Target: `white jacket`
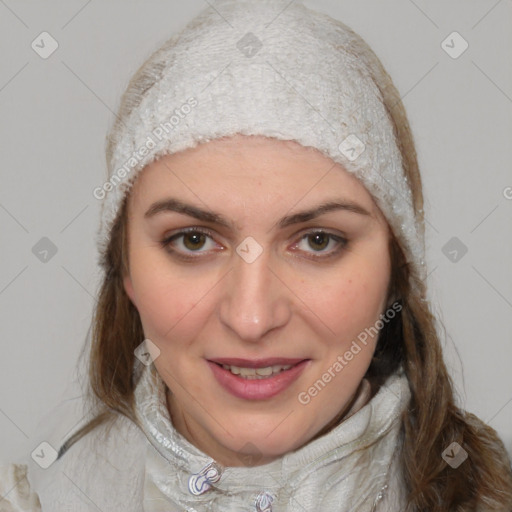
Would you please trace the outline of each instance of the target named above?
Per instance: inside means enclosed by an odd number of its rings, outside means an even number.
[[[369,383],[363,379],[357,399],[342,423],[327,434],[268,464],[237,467],[222,467],[190,443],[172,427],[165,400],[165,385],[152,365],[145,368],[135,391],[136,410],[144,428],[140,428],[126,417],[118,415],[110,425],[104,424],[85,436],[46,469],[42,469],[29,456],[26,463],[16,463],[0,466],[0,512],[119,512],[201,512],[212,511],[277,512],[320,511],[395,512],[404,508],[404,489],[397,457],[401,414],[409,402],[410,391],[407,379],[402,370],[391,376],[374,397],[369,400]]]

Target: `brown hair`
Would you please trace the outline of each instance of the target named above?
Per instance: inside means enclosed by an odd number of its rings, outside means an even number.
[[[404,257],[403,251],[395,237],[391,235],[389,246],[392,268],[389,296],[400,301],[402,308],[399,314],[381,329],[376,350],[366,376],[375,391],[402,364],[411,388],[410,405],[402,417],[400,451],[401,463],[408,499],[407,510],[413,512],[452,511],[497,510],[512,510],[512,471],[505,447],[495,431],[472,414],[459,409],[455,402],[453,384],[443,360],[441,344],[436,328],[436,319],[426,298],[426,288]],[[126,294],[123,285],[123,277],[128,270],[127,251],[127,202],[126,197],[111,233],[111,239],[105,259],[106,269],[93,319],[89,369],[90,396],[98,408],[92,419],[68,439],[59,452],[59,458],[75,442],[99,425],[120,414],[137,422],[134,411],[134,389],[136,384],[132,369],[135,362],[134,350],[145,338],[138,313]],[[404,171],[412,190],[415,213],[420,225],[424,227],[422,187],[413,139],[403,105],[393,83],[377,57],[358,36],[354,34],[353,47],[358,55],[364,55],[371,76],[381,93],[383,102],[393,125],[403,160]],[[132,80],[122,100],[119,118],[123,119],[137,103],[141,93],[153,78],[147,70],[141,67]],[[440,455],[452,442],[456,442],[468,453],[468,460],[454,470]]]

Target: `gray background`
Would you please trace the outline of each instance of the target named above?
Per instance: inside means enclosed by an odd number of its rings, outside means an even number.
[[[0,460],[13,460],[37,447],[41,418],[51,422],[56,404],[81,394],[75,384],[77,358],[86,338],[99,281],[94,239],[99,221],[100,204],[91,192],[105,181],[104,140],[126,83],[146,57],[206,5],[205,0],[101,1],[72,0],[47,2],[0,0],[0,106],[2,157],[0,199],[0,296],[2,355],[0,362]],[[426,198],[428,286],[435,313],[447,331],[441,328],[447,363],[455,383],[459,404],[496,428],[512,455],[512,273],[509,266],[512,259],[512,125],[511,0],[486,1],[368,0],[303,2],[345,22],[365,39],[381,59],[403,97],[417,145]],[[30,45],[45,30],[58,42],[58,48],[47,60],[40,57]],[[454,30],[470,45],[457,59],[448,55],[441,45]],[[33,254],[46,236],[58,249],[54,255]],[[460,41],[448,39],[455,52],[461,48]]]

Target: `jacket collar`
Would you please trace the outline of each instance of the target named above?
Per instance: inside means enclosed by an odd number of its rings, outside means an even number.
[[[179,501],[181,495],[189,504],[191,499],[209,499],[212,490],[224,493],[234,493],[249,489],[256,491],[265,489],[271,499],[283,491],[284,486],[290,491],[303,483],[307,477],[321,469],[343,459],[336,478],[342,481],[354,481],[353,472],[365,471],[366,481],[372,481],[372,486],[364,491],[369,494],[382,488],[385,483],[395,447],[396,435],[400,425],[400,417],[410,398],[408,381],[402,369],[392,375],[370,400],[369,382],[363,380],[356,399],[342,422],[326,434],[289,453],[265,465],[255,466],[250,459],[244,467],[223,467],[188,441],[173,427],[166,403],[166,386],[153,364],[143,368],[135,392],[135,408],[144,432],[151,445],[162,456],[153,458],[153,486],[169,498]],[[372,465],[363,467],[359,454],[366,449],[373,451]],[[173,475],[172,482],[160,479],[162,474]],[[393,443],[379,441],[384,438],[393,439]],[[356,488],[349,492],[359,492]],[[388,435],[392,430],[393,436]]]

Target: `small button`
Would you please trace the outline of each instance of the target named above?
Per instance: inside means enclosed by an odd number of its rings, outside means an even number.
[[[272,503],[274,500],[273,496],[269,493],[264,491],[257,496],[255,504],[255,508],[257,512],[272,512]]]
[[[211,462],[202,469],[199,473],[191,475],[189,478],[188,485],[190,493],[194,495],[200,495],[207,491],[211,488],[211,484],[216,482],[220,480],[221,474],[221,469],[215,462]]]

